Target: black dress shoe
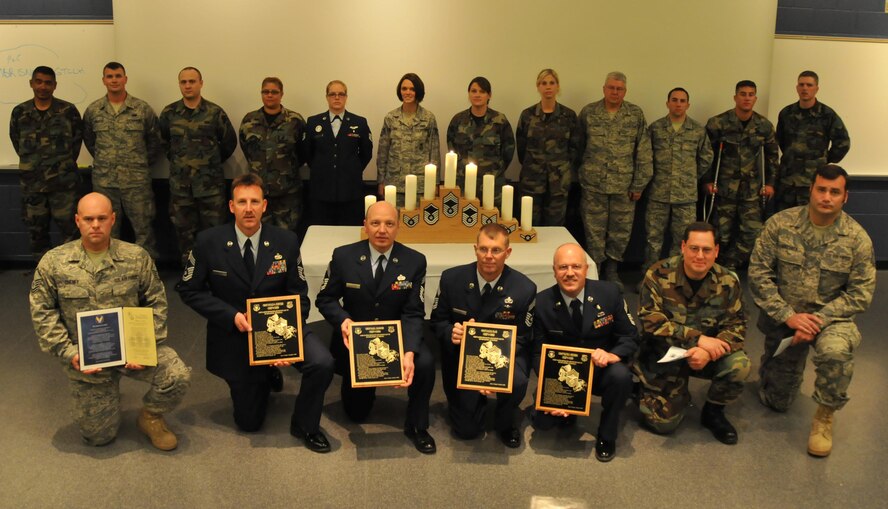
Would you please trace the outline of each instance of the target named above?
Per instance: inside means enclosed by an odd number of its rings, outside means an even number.
[[[713,436],[722,443],[729,445],[733,445],[737,443],[738,439],[738,435],[736,430],[727,419],[724,414],[724,405],[718,405],[707,402],[704,406],[701,415],[701,424],[712,432]]]
[[[269,373],[269,382],[271,391],[276,392],[281,392],[283,388],[283,377],[280,369],[271,365]]]
[[[330,451],[331,447],[325,435],[320,430],[316,433],[306,433],[298,426],[291,423],[290,430],[291,435],[302,440],[311,451],[319,453],[325,453]]]
[[[434,438],[425,430],[416,430],[413,428],[408,428],[404,430],[404,434],[412,441],[418,452],[425,454],[434,454],[436,451],[436,444]]]
[[[497,433],[502,443],[506,446],[510,448],[519,448],[521,441],[521,437],[520,433],[518,429],[514,427],[506,430],[499,430]]]
[[[603,462],[610,462],[615,456],[615,441],[609,441],[598,439],[595,448],[595,456],[598,461]]]

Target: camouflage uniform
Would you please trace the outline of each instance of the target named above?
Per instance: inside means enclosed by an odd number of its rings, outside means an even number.
[[[398,186],[398,206],[404,206],[405,181],[406,176],[412,174],[417,176],[417,189],[420,194],[424,188],[424,166],[430,163],[440,168],[440,147],[439,132],[434,114],[419,105],[414,116],[410,118],[403,114],[400,106],[386,114],[378,143],[377,163],[377,183]]]
[[[122,215],[127,216],[134,230],[136,243],[146,249],[152,257],[156,259],[155,236],[152,224],[155,216],[155,206],[150,168],[160,154],[161,142],[157,126],[157,118],[152,108],[145,102],[128,93],[118,112],[115,112],[107,97],[102,97],[88,106],[84,113],[84,144],[94,159],[92,177],[93,190],[106,195],[112,202],[113,209],[118,216],[111,235],[119,239]]]
[[[79,179],[76,160],[80,152],[83,134],[83,123],[75,105],[54,97],[47,111],[38,111],[32,99],[20,104],[13,109],[10,121],[9,133],[14,148],[20,159],[19,165],[23,220],[28,227],[31,252],[37,262],[51,246],[50,231],[50,216],[54,220],[65,242],[76,237],[73,216]]]
[[[564,226],[568,195],[575,166],[577,161],[581,135],[578,127],[576,114],[572,109],[557,103],[552,113],[544,113],[539,103],[525,109],[520,116],[516,132],[517,154],[522,165],[519,183],[519,196],[533,196],[533,224],[544,226]]]
[[[614,117],[609,116],[603,99],[583,107],[579,115],[579,124],[582,135],[582,162],[577,174],[582,190],[583,221],[586,233],[586,247],[591,257],[599,266],[607,259],[621,261],[629,241],[634,218],[635,202],[629,199],[628,192],[642,193],[652,174],[652,157],[650,139],[642,110],[634,104],[624,101]]]
[[[720,249],[719,264],[737,268],[747,262],[756,239],[763,226],[762,187],[762,149],[765,156],[764,180],[766,185],[774,186],[778,164],[778,149],[772,124],[763,116],[754,111],[745,128],[733,109],[708,119],[706,130],[712,144],[714,153],[718,153],[719,144],[723,143],[720,167],[718,176],[716,205],[718,220],[717,226]],[[714,182],[715,161],[712,168],[702,179],[705,184]]]
[[[678,255],[685,227],[696,220],[696,205],[698,198],[698,181],[709,168],[713,158],[712,148],[703,126],[688,116],[678,132],[674,130],[670,117],[666,116],[649,125],[653,156],[653,177],[647,192],[648,201],[645,220],[647,239],[644,270],[660,259],[666,226],[670,226],[672,242],[670,256]]]
[[[458,155],[457,172],[457,185],[460,186],[464,182],[465,166],[469,161],[475,163],[477,167],[479,197],[483,188],[481,184],[482,176],[489,173],[495,174],[495,206],[500,207],[501,187],[506,184],[505,173],[513,158],[515,149],[515,138],[510,124],[505,115],[489,108],[481,123],[476,123],[469,109],[458,113],[452,118],[447,131],[447,148]]]
[[[744,381],[750,373],[750,362],[743,349],[746,323],[742,300],[743,292],[736,274],[716,264],[710,270],[695,294],[683,269],[683,256],[676,256],[656,262],[646,273],[640,297],[638,316],[642,323],[643,337],[633,369],[642,381],[642,391],[639,407],[645,421],[658,432],[665,433],[673,431],[680,423],[690,402],[688,387],[689,375],[712,380],[707,396],[707,402],[723,405],[733,402],[741,395]],[[656,363],[671,346],[689,349],[696,346],[700,335],[715,337],[729,343],[732,352],[698,370],[693,370],[685,359],[661,364]]]
[[[819,404],[839,409],[848,401],[847,390],[853,374],[853,354],[862,339],[853,319],[855,315],[866,310],[872,301],[876,280],[874,254],[871,239],[860,225],[844,211],[825,233],[818,235],[808,217],[808,206],[800,206],[780,212],[769,219],[753,250],[748,274],[752,296],[760,311],[758,327],[765,335],[765,349],[760,370],[760,396],[763,403],[779,411],[786,411],[798,393],[802,379],[809,345],[813,347],[816,376],[813,398]],[[778,356],[772,356],[782,338],[793,335],[794,331],[784,324],[796,312],[813,313],[822,320],[821,331],[812,342],[791,346]]]
[[[267,121],[262,108],[245,115],[239,129],[240,146],[249,165],[249,170],[263,178],[268,207],[262,221],[295,232],[301,215],[303,200],[303,184],[299,172],[303,162],[301,158],[305,132],[305,120],[299,113],[283,108],[270,125]]]
[[[49,251],[38,264],[30,292],[31,316],[40,347],[44,351],[58,357],[68,378],[73,400],[73,415],[86,442],[91,445],[102,445],[115,439],[120,422],[119,382],[122,375],[149,383],[151,387],[143,398],[145,410],[161,414],[173,410],[181,401],[190,384],[190,370],[171,348],[162,344],[167,335],[167,302],[164,288],[153,261],[144,249],[113,238],[106,256],[96,268],[77,239]],[[158,361],[158,365],[140,370],[129,370],[122,367],[106,368],[95,374],[87,375],[73,368],[71,361],[78,352],[76,313],[120,306],[153,308]]]
[[[164,143],[164,149],[170,162],[170,218],[177,231],[179,248],[184,260],[192,248],[197,232],[222,223],[228,217],[227,193],[222,165],[231,155],[237,147],[237,136],[229,119],[223,109],[214,103],[202,98],[196,109],[190,109],[180,100],[165,107],[159,118],[160,133]]]
[[[778,209],[783,210],[794,206],[807,204],[810,196],[809,191],[816,169],[828,163],[839,163],[850,150],[850,140],[848,132],[841,119],[832,108],[818,101],[810,108],[802,109],[797,102],[783,108],[779,114],[776,132],[776,139],[782,153],[776,199]]]

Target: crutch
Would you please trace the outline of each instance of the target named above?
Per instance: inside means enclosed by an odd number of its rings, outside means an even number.
[[[708,222],[714,209],[717,191],[718,181],[722,151],[723,151],[724,142],[722,140],[719,145],[713,183],[713,193],[704,200],[703,210],[704,218],[703,216],[704,222]]]

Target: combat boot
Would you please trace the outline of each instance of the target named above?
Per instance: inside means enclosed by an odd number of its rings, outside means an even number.
[[[177,438],[167,427],[162,415],[151,412],[143,408],[138,418],[137,424],[139,429],[150,439],[153,446],[158,449],[166,451],[171,451],[177,447]]]
[[[809,437],[807,452],[812,456],[825,457],[830,454],[832,446],[832,429],[835,409],[824,405],[820,404],[815,413],[812,423],[812,428]]]
[[[603,263],[603,279],[615,283],[623,292],[623,284],[619,276],[618,271],[618,263],[616,260],[608,259]]]
[[[737,431],[724,415],[724,405],[711,403],[707,401],[704,406],[701,412],[701,424],[712,432],[713,436],[722,443],[729,445],[733,445],[737,443],[738,439]]]

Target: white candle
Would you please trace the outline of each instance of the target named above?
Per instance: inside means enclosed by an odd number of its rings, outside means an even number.
[[[413,211],[416,207],[417,185],[417,175],[406,175],[405,184],[405,210],[409,211]]]
[[[495,178],[493,174],[485,174],[483,177],[483,182],[482,209],[490,210],[495,207],[494,201],[495,189],[494,190],[495,182]]]
[[[521,200],[521,227],[523,231],[527,232],[531,231],[533,227],[532,222],[533,200],[532,196],[524,196]]]
[[[502,192],[500,213],[503,221],[508,221],[512,220],[514,188],[510,185],[504,185],[502,188]]]
[[[393,185],[386,185],[384,189],[384,193],[385,201],[389,203],[394,207],[397,208],[397,187]]]
[[[456,178],[457,156],[452,150],[445,155],[445,171],[444,175],[446,188],[456,188]]]
[[[377,201],[376,197],[372,195],[366,195],[364,200],[365,216],[366,217],[367,210]]]
[[[423,199],[428,200],[434,200],[436,192],[435,191],[437,183],[437,167],[433,164],[426,164],[425,169],[424,188]]]
[[[471,200],[476,198],[477,174],[477,165],[471,162],[466,165],[465,172],[465,183],[464,183],[465,199]]]

